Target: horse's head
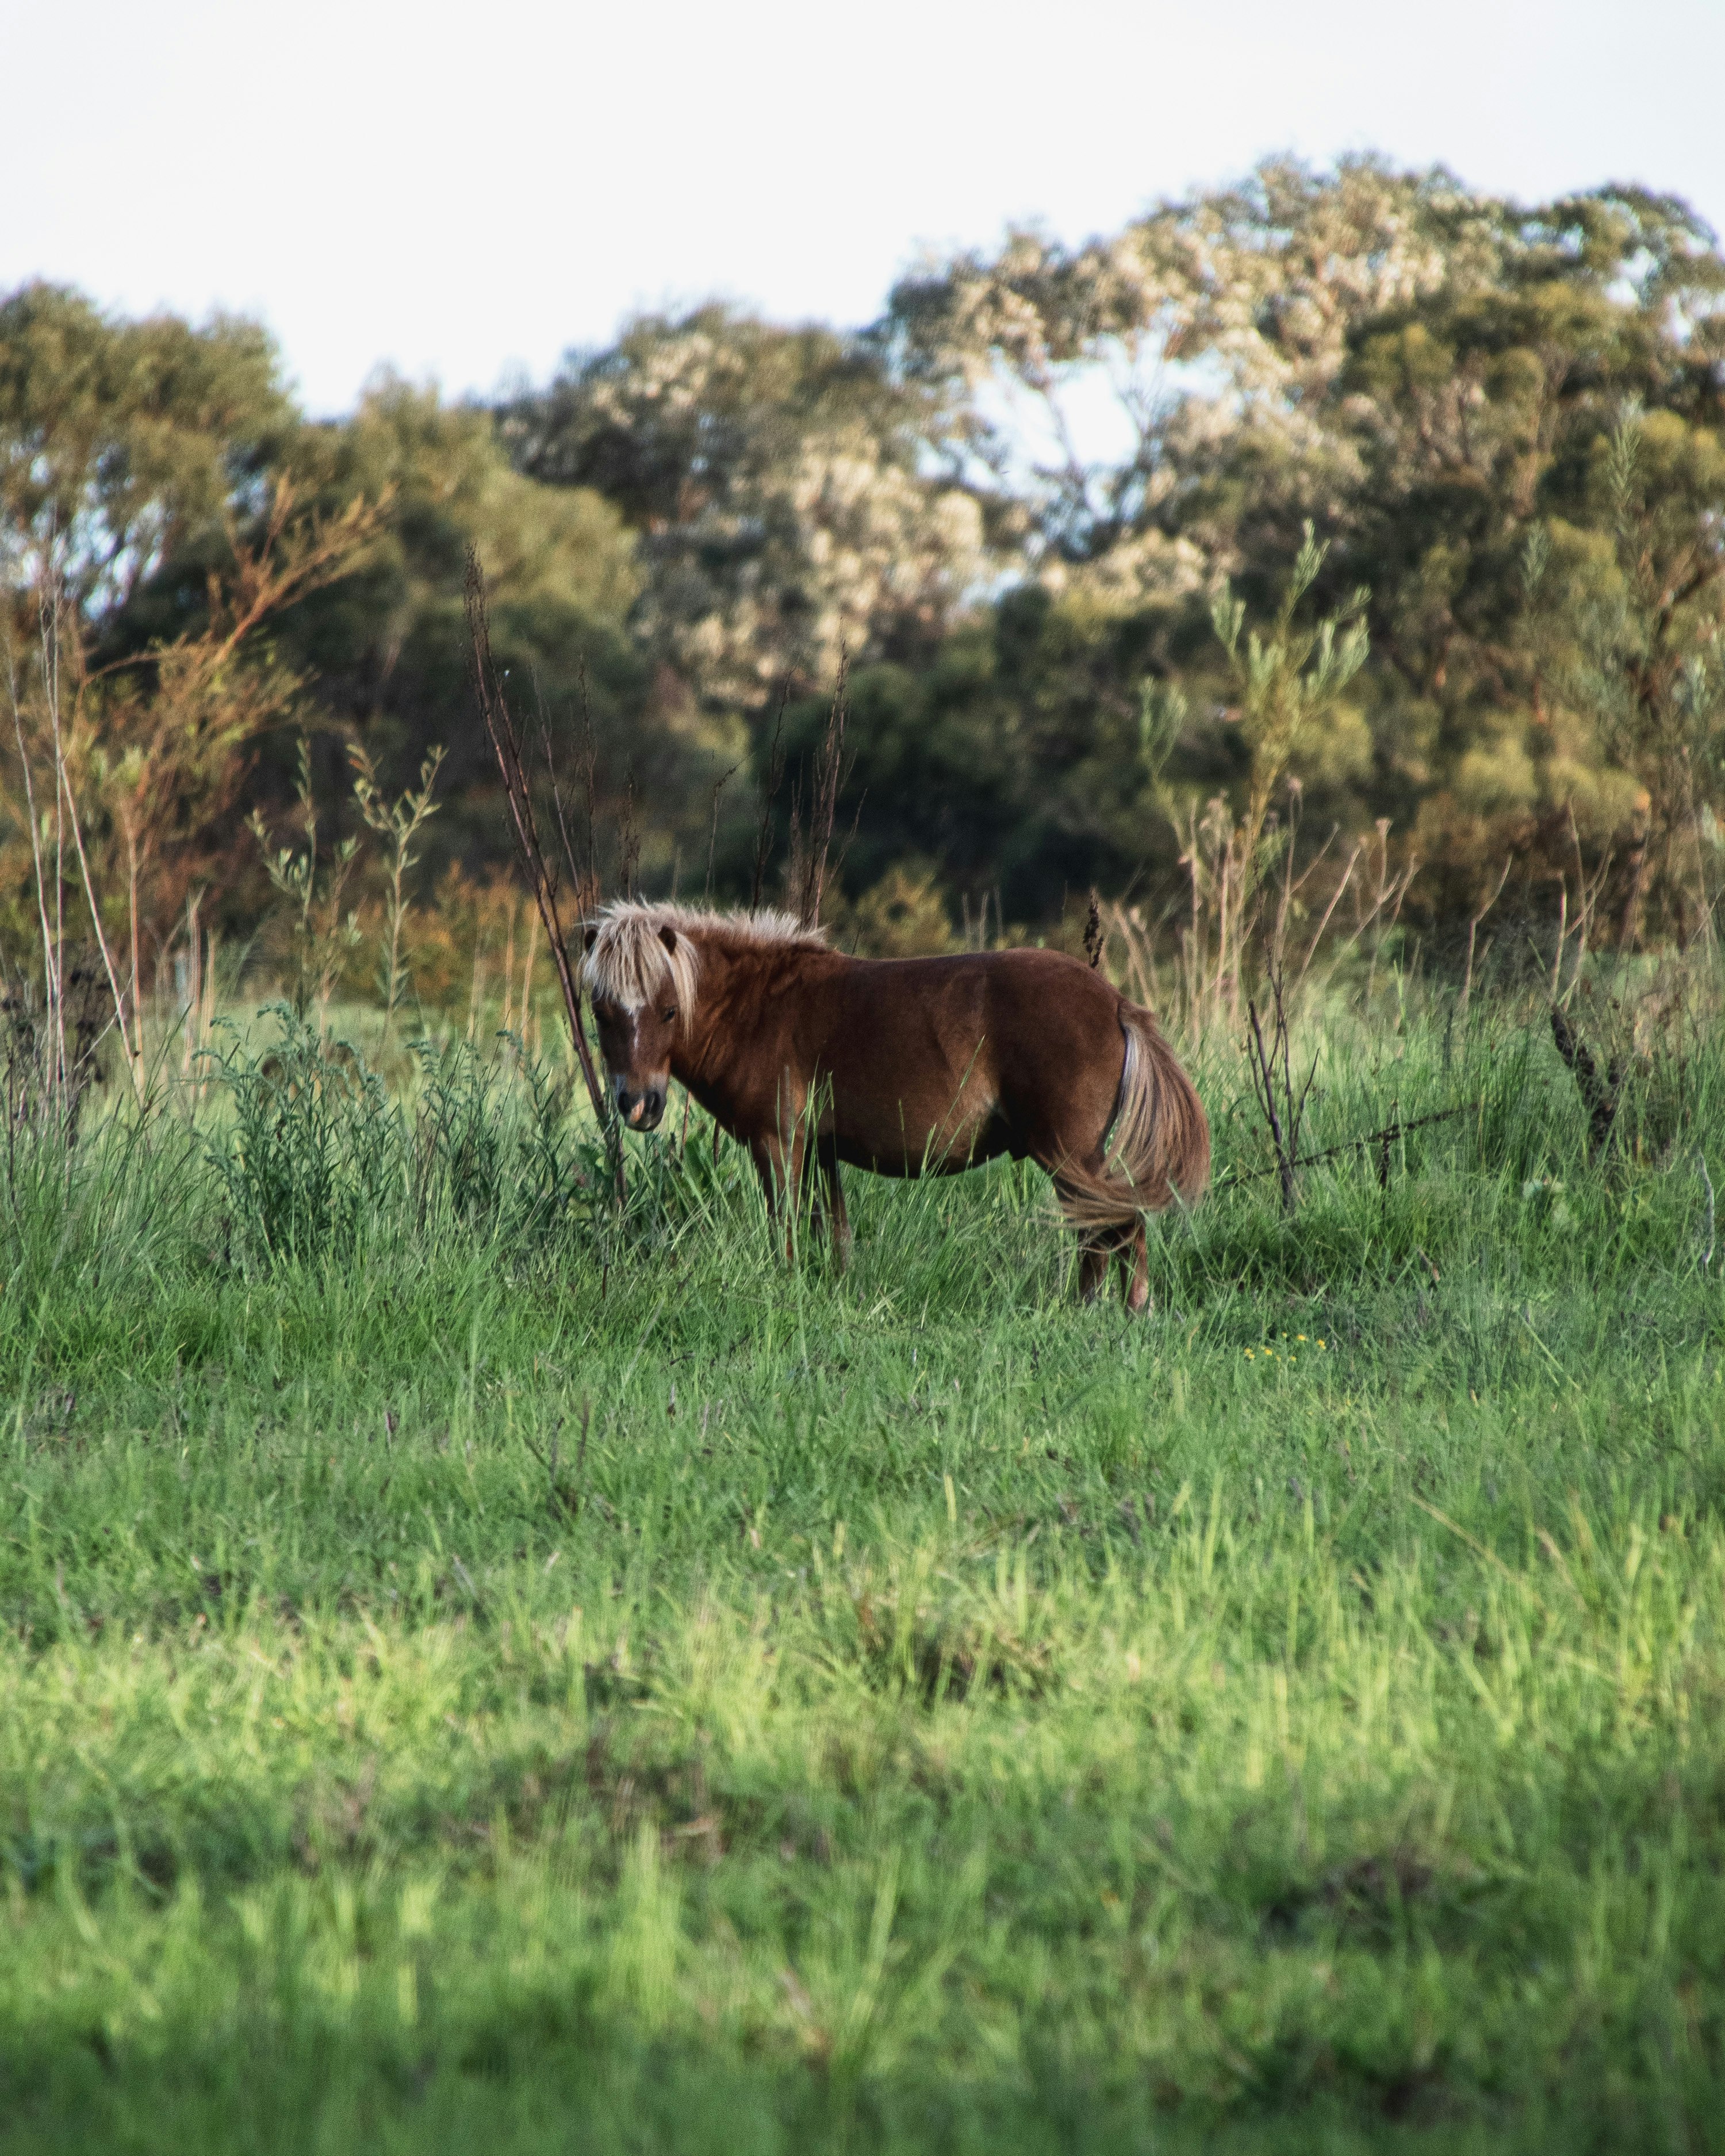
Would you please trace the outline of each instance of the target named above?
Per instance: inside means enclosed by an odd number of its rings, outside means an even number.
[[[628,1127],[644,1132],[656,1128],[663,1116],[668,1091],[672,1048],[692,985],[691,948],[669,922],[649,923],[624,911],[587,931],[585,974],[617,1115]]]

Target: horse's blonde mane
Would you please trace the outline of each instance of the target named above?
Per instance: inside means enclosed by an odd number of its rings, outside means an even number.
[[[699,940],[729,944],[826,947],[821,931],[805,927],[789,914],[773,911],[721,913],[664,902],[619,901],[608,906],[600,916],[582,966],[582,977],[590,993],[631,1012],[646,1004],[669,977],[680,1009],[686,1013],[694,1008],[701,957]],[[675,947],[668,949],[660,932],[668,928],[674,933]]]

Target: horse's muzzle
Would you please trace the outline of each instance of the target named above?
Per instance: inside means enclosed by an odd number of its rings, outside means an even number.
[[[662,1119],[665,1103],[665,1090],[661,1086],[649,1086],[639,1091],[631,1091],[620,1082],[615,1087],[615,1103],[619,1119],[629,1128],[646,1132],[656,1128]]]

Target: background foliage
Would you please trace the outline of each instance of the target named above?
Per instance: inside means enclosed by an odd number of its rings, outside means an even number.
[[[1151,925],[1186,902],[1202,815],[1248,816],[1255,780],[1235,678],[1210,623],[1225,586],[1255,623],[1270,618],[1309,521],[1325,554],[1306,605],[1316,621],[1364,588],[1370,655],[1286,765],[1307,834],[1386,829],[1389,863],[1413,873],[1403,917],[1455,947],[1509,862],[1508,910],[1538,917],[1584,903],[1625,942],[1709,934],[1717,850],[1725,260],[1681,202],[1622,187],[1529,208],[1364,158],[1327,172],[1271,162],[1231,189],[1173,201],[1076,249],[1017,231],[996,251],[924,264],[863,331],[773,324],[720,305],[643,319],[490,410],[382,377],[348,419],[316,424],[295,409],[268,338],[251,324],[115,320],[73,291],[32,285],[0,303],[0,516],[14,686],[35,695],[43,593],[56,593],[81,686],[73,773],[118,921],[128,820],[162,821],[138,788],[139,742],[155,740],[157,793],[183,796],[174,867],[142,892],[142,978],[167,961],[193,888],[236,929],[254,921],[264,887],[234,810],[288,803],[296,729],[311,733],[318,784],[340,793],[344,735],[403,786],[435,744],[449,749],[428,872],[484,878],[505,850],[500,808],[466,701],[458,584],[469,544],[485,562],[500,661],[522,696],[591,743],[609,878],[746,896],[775,735],[788,757],[778,828],[846,652],[851,663],[842,914],[860,935],[955,937],[992,909],[996,932],[1046,932],[1091,886],[1131,898]],[[162,654],[198,654],[266,557],[280,588],[222,646],[220,771],[202,773]],[[1146,684],[1181,686],[1181,721],[1147,754]],[[33,912],[24,849],[10,847],[3,880],[21,933]],[[15,835],[33,812],[5,780]]]

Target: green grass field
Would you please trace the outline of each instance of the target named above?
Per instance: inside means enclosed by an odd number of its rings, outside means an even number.
[[[197,1128],[167,1109],[140,1131],[116,1113],[67,1163],[19,1140],[9,1152],[0,1276],[0,2142],[9,2150],[815,2150],[1697,2149],[1725,2146],[1725,1259],[1709,1265],[1704,1160],[1725,1167],[1725,1058],[1686,1062],[1675,1137],[1651,1108],[1590,1166],[1582,1106],[1536,1012],[1337,1026],[1308,1132],[1314,1147],[1463,1101],[1469,1112],[1394,1143],[1307,1173],[1299,1219],[1283,1221],[1234,1062],[1205,1070],[1221,1185],[1196,1214],[1153,1231],[1153,1314],[1076,1307],[1045,1185],[1009,1168],[916,1187],[850,1178],[858,1252],[849,1277],[774,1259],[752,1179],[702,1125],[633,1152],[631,1219],[609,1221],[552,1096],[448,1058],[391,1097],[302,1044],[264,1070],[240,1049]]]

